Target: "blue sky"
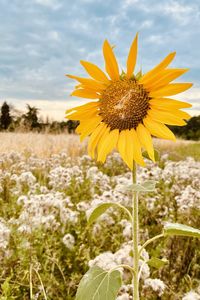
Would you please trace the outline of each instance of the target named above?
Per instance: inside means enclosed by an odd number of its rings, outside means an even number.
[[[137,31],[139,31],[139,47],[138,70],[141,66],[144,72],[148,70],[163,59],[171,51],[177,50],[177,55],[172,67],[189,67],[190,71],[182,77],[185,81],[194,82],[194,87],[177,98],[192,102],[193,107],[190,111],[192,115],[200,113],[200,0],[187,1],[169,0],[105,0],[76,0],[72,1],[66,0],[0,0],[0,103],[5,99],[17,108],[24,109],[27,102],[40,108],[43,115],[48,115],[55,119],[62,119],[66,108],[76,105],[79,100],[69,96],[75,82],[63,76],[67,73],[79,75],[84,75],[84,71],[79,63],[80,59],[91,61],[104,68],[102,56],[102,44],[106,37],[112,45],[116,45],[115,50],[120,66],[124,66],[130,45]],[[86,99],[80,102],[85,103]]]

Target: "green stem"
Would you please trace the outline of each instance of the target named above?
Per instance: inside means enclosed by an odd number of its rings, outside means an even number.
[[[124,206],[118,203],[113,203],[114,205],[122,209],[129,217],[131,224],[133,221],[133,219],[131,214],[129,210]]]
[[[120,268],[124,268],[129,270],[133,275],[135,274],[135,270],[130,266],[125,264],[121,264],[115,267],[108,271],[111,272]]]
[[[163,232],[162,234],[160,234],[156,236],[155,236],[152,238],[146,241],[142,246],[139,251],[139,258],[141,254],[144,248],[145,250],[146,246],[158,239],[164,237],[164,236]]]
[[[33,298],[33,291],[32,276],[32,264],[30,264],[29,278],[30,290],[30,300],[34,299]]]
[[[138,280],[139,264],[139,253],[138,249],[139,235],[139,231],[138,212],[138,192],[133,191],[133,199],[132,203],[133,211],[132,215],[133,219],[133,261],[133,265],[135,272],[133,278],[133,300],[139,300],[139,284]],[[135,185],[137,181],[136,172],[136,164],[137,163],[133,162],[133,170],[132,174],[133,182]]]
[[[35,268],[34,270],[37,275],[41,285],[43,291],[44,297],[45,300],[47,300],[47,297],[43,283],[39,273]]]

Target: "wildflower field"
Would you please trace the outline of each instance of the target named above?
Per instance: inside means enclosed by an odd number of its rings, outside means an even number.
[[[88,224],[87,217],[92,209],[100,203],[112,201],[123,204],[128,208],[131,204],[131,192],[124,188],[131,183],[131,172],[122,161],[118,153],[112,153],[104,165],[95,162],[87,155],[86,146],[87,142],[80,144],[77,136],[70,135],[49,135],[1,133],[0,160],[0,300],[28,299],[69,300],[75,299],[75,294],[80,280],[90,267],[95,265],[107,270],[121,264],[132,264],[131,231],[131,225],[125,214],[116,208],[110,208],[92,225]],[[198,228],[200,227],[200,156],[199,143],[179,141],[177,143],[161,141],[157,139],[153,142],[160,151],[160,158],[155,164],[147,160],[145,168],[138,168],[138,181],[151,180],[157,180],[156,191],[141,195],[139,204],[140,226],[140,243],[161,232],[163,225],[166,221],[181,223]],[[145,260],[150,257],[156,257],[162,259],[162,263],[154,259],[148,264],[140,260],[143,265],[140,284],[141,299],[146,300],[162,299],[167,300],[200,300],[200,245],[198,239],[183,237],[165,237],[143,250],[142,255]],[[123,275],[123,285],[116,300],[132,300],[132,286],[130,281],[131,275],[126,271]]]

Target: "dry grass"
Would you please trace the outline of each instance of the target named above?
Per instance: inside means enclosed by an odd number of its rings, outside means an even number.
[[[80,143],[79,137],[76,135],[61,134],[57,135],[48,134],[26,133],[0,133],[0,138],[1,142],[0,147],[0,154],[5,153],[12,151],[15,151],[24,153],[37,155],[39,157],[49,157],[53,154],[57,154],[64,151],[68,153],[71,157],[75,157],[82,154],[86,153],[86,146],[87,142]],[[155,147],[163,153],[168,153],[172,159],[178,160],[186,157],[187,156],[192,156],[197,159],[200,159],[200,142],[196,142],[179,140],[175,143],[170,141],[155,139],[154,142]]]
[[[79,138],[77,135],[60,134],[56,135],[50,134],[26,133],[0,133],[0,142],[1,140],[0,149],[0,154],[9,152],[13,151],[30,154],[31,153],[39,157],[44,158],[44,157],[48,158],[53,154],[57,154],[61,152],[67,152],[70,156],[74,157],[80,155],[86,151],[86,147],[85,143],[80,143]]]

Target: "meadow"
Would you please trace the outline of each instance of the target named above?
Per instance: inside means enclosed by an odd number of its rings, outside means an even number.
[[[74,299],[79,281],[88,268],[95,265],[107,270],[119,264],[131,264],[133,254],[131,250],[131,226],[126,216],[117,209],[111,208],[92,225],[88,225],[87,217],[92,208],[103,202],[114,201],[130,207],[131,201],[131,193],[124,188],[131,183],[131,173],[122,161],[117,152],[110,155],[104,165],[94,162],[87,154],[87,141],[80,144],[78,136],[64,134],[54,135],[27,133],[0,133],[0,274],[0,300],[37,300],[70,300]],[[138,180],[157,180],[156,191],[145,194],[141,194],[139,206],[140,214],[140,238],[141,244],[147,239],[161,232],[164,222],[168,221],[181,223],[200,228],[200,142],[178,140],[176,143],[155,139],[154,143],[160,154],[160,158],[155,164],[147,160],[145,168],[138,168]],[[153,256],[164,260],[162,265],[152,265],[144,264],[140,282],[141,300],[200,300],[200,245],[198,239],[174,236],[157,241],[142,253],[144,260]],[[127,271],[123,276],[123,285],[120,290],[117,300],[131,300],[132,287],[130,283],[130,275]]]

